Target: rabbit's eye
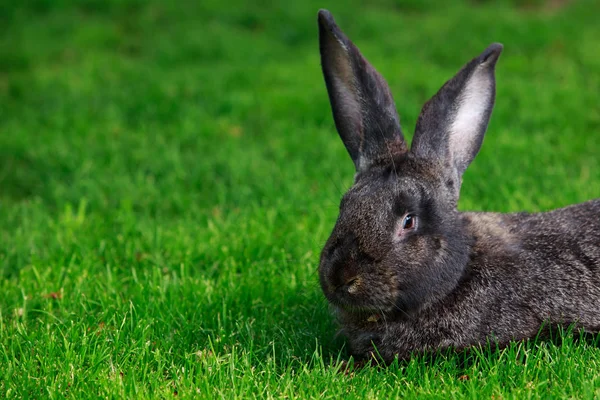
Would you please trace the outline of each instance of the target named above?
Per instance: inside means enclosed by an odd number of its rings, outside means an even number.
[[[402,222],[402,228],[403,230],[407,230],[414,229],[416,225],[416,216],[415,216],[411,214],[407,214],[404,218]]]

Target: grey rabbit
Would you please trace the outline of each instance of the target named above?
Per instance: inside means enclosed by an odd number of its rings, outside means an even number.
[[[338,27],[329,11],[319,10],[318,17],[321,63],[336,128],[356,168],[354,184],[342,198],[337,222],[321,253],[319,271],[321,288],[333,308],[354,357],[366,359],[376,356],[388,363],[395,358],[408,358],[414,353],[435,351],[446,348],[465,349],[477,344],[494,343],[504,346],[511,341],[535,337],[543,326],[572,326],[590,332],[600,331],[600,199],[544,213],[518,213],[458,212],[457,205],[463,173],[480,149],[495,100],[495,66],[503,48],[502,44],[493,44],[468,63],[425,104],[418,119],[411,148],[404,139],[393,99],[386,82]]]

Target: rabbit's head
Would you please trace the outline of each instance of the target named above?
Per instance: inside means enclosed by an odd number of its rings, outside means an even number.
[[[494,68],[503,46],[493,43],[479,56],[468,63],[425,104],[417,123],[410,151],[403,136],[393,98],[386,82],[338,27],[329,11],[321,10],[318,17],[322,68],[337,129],[356,167],[355,183],[342,198],[338,220],[321,254],[319,273],[322,288],[330,303],[347,312],[387,313],[394,312],[409,313],[448,294],[465,274],[470,245],[463,221],[456,208],[463,173],[478,152],[492,111],[495,95]]]

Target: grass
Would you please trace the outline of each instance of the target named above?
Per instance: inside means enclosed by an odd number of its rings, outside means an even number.
[[[224,398],[386,398],[390,397],[469,398],[596,398],[600,396],[600,346],[565,335],[561,347],[551,342],[515,343],[505,350],[479,349],[464,355],[445,353],[436,358],[418,357],[386,369],[369,368],[342,375],[338,361],[348,356],[317,283],[318,254],[335,221],[339,197],[352,182],[353,166],[334,130],[318,59],[316,11],[325,6],[390,83],[408,137],[423,103],[468,60],[495,40],[506,44],[498,67],[498,101],[481,153],[465,175],[460,209],[541,211],[600,196],[600,55],[598,48],[600,3],[592,0],[577,2],[466,2],[404,1],[255,2],[171,2],[131,0],[39,1],[0,3],[0,375],[0,398],[173,397]]]

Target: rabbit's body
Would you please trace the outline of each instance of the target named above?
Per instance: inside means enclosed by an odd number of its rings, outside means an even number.
[[[439,300],[411,313],[395,310],[385,313],[348,313],[340,309],[338,316],[356,357],[366,357],[377,349],[378,354],[389,361],[395,356],[406,357],[415,351],[440,349],[450,347],[458,349],[490,341],[506,345],[510,340],[535,337],[543,326],[579,326],[591,332],[600,331],[600,219],[600,199],[548,212],[531,214],[461,213],[472,242],[470,259],[456,288]],[[556,248],[557,241],[564,243],[564,247]]]
[[[490,341],[505,344],[509,341],[533,337],[545,326],[572,325],[594,332],[600,330],[600,199],[553,211],[535,214],[461,213],[456,209],[463,173],[478,152],[493,108],[495,96],[495,65],[502,50],[502,45],[493,44],[466,65],[424,106],[418,120],[410,151],[404,139],[391,93],[385,81],[338,28],[328,11],[319,11],[321,60],[336,127],[356,167],[355,183],[342,199],[339,217],[321,255],[319,275],[323,292],[336,311],[354,355],[364,358],[375,351],[388,362],[396,356],[405,357],[414,352],[451,347],[461,348]]]

